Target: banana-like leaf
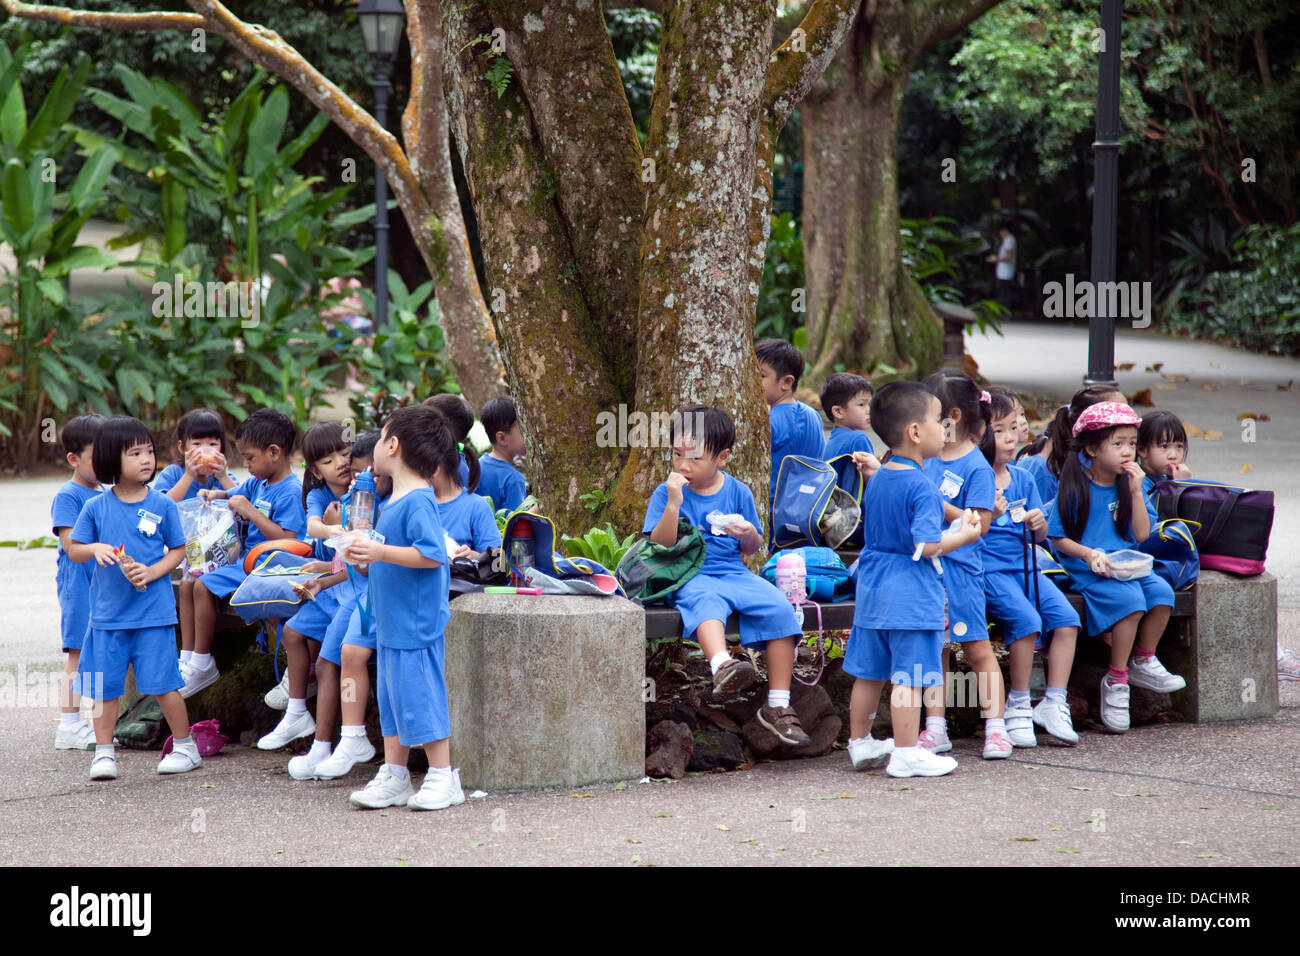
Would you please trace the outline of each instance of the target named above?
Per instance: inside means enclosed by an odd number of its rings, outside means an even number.
[[[91,70],[92,65],[90,57],[82,51],[78,56],[75,68],[70,78],[67,67],[62,68],[57,75],[46,99],[31,122],[19,146],[19,151],[26,155],[34,154],[52,133],[60,129],[70,117]],[[51,154],[58,156],[61,152]]]
[[[244,175],[256,180],[275,158],[288,115],[289,99],[286,89],[281,86],[275,88],[249,124],[248,140],[244,158]]]
[[[0,183],[0,200],[3,204],[3,214],[14,234],[20,237],[26,235],[34,223],[34,213],[26,167],[17,157],[9,159],[5,164],[2,183]],[[15,248],[15,255],[19,254],[20,250]]]
[[[117,160],[118,152],[114,145],[104,144],[92,154],[80,171],[71,191],[72,206],[79,212],[91,210],[98,206],[109,176]]]

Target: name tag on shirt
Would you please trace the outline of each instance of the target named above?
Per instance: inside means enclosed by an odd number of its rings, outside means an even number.
[[[939,490],[942,496],[949,499],[953,498],[958,494],[964,483],[964,478],[946,469],[943,473],[943,479],[939,487]]]
[[[148,511],[144,509],[138,509],[138,515],[140,519],[138,523],[137,528],[141,533],[147,536],[152,536],[156,533],[158,526],[161,521],[161,516]]]
[[[1118,498],[1108,504],[1108,508],[1113,522],[1118,520],[1117,510],[1118,504]]]
[[[264,499],[258,499],[254,504],[255,508],[262,513],[265,517],[269,519],[273,504],[270,500]]]
[[[1028,499],[1022,498],[1008,503],[1008,512],[1011,522],[1016,523],[1022,523],[1025,518],[1025,505]]]

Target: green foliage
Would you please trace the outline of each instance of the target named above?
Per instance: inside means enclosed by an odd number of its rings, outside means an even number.
[[[796,330],[802,327],[806,313],[806,295],[805,272],[802,238],[797,223],[792,214],[784,212],[772,217],[756,312],[755,339],[776,338],[792,341]]]
[[[504,92],[514,71],[513,65],[508,58],[503,55],[496,55],[488,69],[483,76],[494,89],[499,100]]]
[[[21,550],[25,550],[49,548],[56,548],[60,545],[58,538],[48,535],[20,539],[0,540],[0,547],[11,547]]]
[[[624,9],[606,9],[604,13],[607,27],[638,136],[643,145],[646,140],[662,22],[660,15],[649,10],[628,8]]]
[[[600,528],[593,528],[581,537],[563,535],[561,539],[561,549],[566,556],[573,558],[585,558],[596,562],[612,571],[638,538],[637,533],[630,534],[621,540],[611,526]]]
[[[1000,320],[1008,312],[1000,303],[990,298],[967,304],[961,287],[950,283],[960,281],[958,258],[975,259],[983,246],[982,237],[976,232],[958,233],[956,221],[949,217],[936,216],[923,219],[900,219],[899,229],[901,258],[909,272],[920,285],[928,301],[966,304],[977,315],[976,326],[982,331],[991,330],[1001,335]],[[952,281],[946,284],[935,280],[945,277]]]
[[[579,500],[583,503],[583,507],[590,511],[594,516],[609,504],[609,499],[602,488],[597,487],[580,496]]]

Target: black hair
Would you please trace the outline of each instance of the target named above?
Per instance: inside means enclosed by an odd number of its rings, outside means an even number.
[[[224,447],[225,429],[223,421],[216,412],[208,408],[200,407],[185,413],[178,422],[176,428],[177,440],[182,443],[192,439],[211,438],[219,439]]]
[[[375,447],[380,439],[381,432],[377,430],[369,430],[358,436],[352,444],[350,455],[351,459],[374,458]]]
[[[1103,384],[1094,384],[1085,387],[1076,392],[1069,404],[1058,410],[1047,432],[1052,442],[1052,448],[1047,461],[1048,472],[1059,478],[1063,472],[1064,463],[1071,454],[1071,446],[1073,442],[1072,428],[1074,424],[1085,409],[1102,401],[1105,396],[1120,391],[1115,387]]]
[[[94,413],[73,417],[63,427],[61,438],[65,452],[80,456],[88,445],[92,445],[96,440],[97,435],[107,420],[104,416]]]
[[[936,396],[923,384],[910,381],[897,381],[885,385],[874,395],[870,407],[873,428],[891,449],[898,447],[903,443],[907,427],[914,422],[923,423]]]
[[[775,370],[778,379],[792,375],[796,386],[804,371],[805,363],[801,352],[791,343],[778,339],[766,339],[759,342],[755,347],[758,362],[769,366]]]
[[[822,409],[828,421],[835,423],[832,411],[834,406],[844,407],[858,395],[864,393],[874,397],[874,389],[870,381],[862,376],[850,373],[837,373],[828,378],[822,388],[819,396]]]
[[[140,420],[126,416],[119,416],[106,420],[94,438],[92,461],[97,480],[105,484],[115,484],[120,480],[122,455],[126,451],[137,444],[147,444],[154,448],[154,437],[149,428]]]
[[[382,432],[388,437],[395,437],[399,440],[401,460],[405,466],[430,480],[439,471],[456,481],[459,462],[458,444],[447,418],[427,400],[423,404],[399,407],[390,414],[383,426]]]
[[[1143,415],[1139,431],[1137,448],[1140,454],[1142,449],[1168,442],[1181,442],[1184,446],[1186,455],[1188,440],[1185,428],[1178,416],[1168,410],[1155,410]]]
[[[991,421],[989,403],[981,401],[981,390],[969,375],[959,370],[944,368],[933,373],[925,379],[924,385],[939,398],[942,408],[942,414],[945,418],[953,408],[961,411],[962,421],[969,437],[978,444]]]
[[[986,427],[979,446],[990,465],[995,465],[996,451],[992,422],[1015,413],[1017,399],[1013,390],[1000,386],[991,386],[988,390],[990,397],[988,405],[990,418],[989,427]]]
[[[326,480],[318,477],[312,471],[313,464],[333,453],[349,449],[349,443],[346,441],[343,424],[337,421],[319,423],[311,427],[303,436],[301,447],[304,458],[305,466],[302,484],[302,498],[304,510],[307,506],[307,497],[310,491],[327,485]]]
[[[518,420],[517,411],[514,403],[510,397],[501,397],[490,400],[482,407],[479,417],[490,443],[496,445],[496,437],[499,432],[510,432]]]
[[[726,411],[715,406],[693,405],[679,410],[671,416],[669,429],[670,443],[675,445],[679,438],[701,441],[705,454],[715,456],[734,447],[735,427],[733,419]]]
[[[426,399],[424,403],[438,410],[444,417],[457,443],[461,446],[459,452],[464,454],[468,469],[468,480],[466,490],[472,492],[476,490],[480,479],[480,468],[477,453],[467,439],[474,422],[474,413],[468,403],[460,396],[449,393],[443,393]],[[459,473],[457,469],[450,477],[456,484],[460,484]]]
[[[1090,508],[1090,482],[1079,459],[1080,452],[1090,458],[1094,457],[1093,452],[1108,440],[1117,428],[1134,426],[1128,425],[1112,425],[1101,429],[1084,431],[1072,438],[1060,477],[1056,505],[1066,536],[1079,543],[1086,527]],[[1117,490],[1117,506],[1115,514],[1115,526],[1122,536],[1131,533],[1132,499],[1130,494],[1124,493],[1122,484]]]
[[[291,418],[280,412],[266,407],[254,412],[237,427],[235,434],[236,441],[244,441],[261,452],[276,444],[287,457],[292,452],[296,436],[296,430]]]

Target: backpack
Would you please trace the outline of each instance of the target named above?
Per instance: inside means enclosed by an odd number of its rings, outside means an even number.
[[[838,547],[849,549],[856,548],[861,549],[864,544],[864,528],[861,518],[861,509],[866,483],[861,473],[852,459],[852,453],[847,453],[827,460],[827,464],[836,471],[838,487],[852,497],[859,510],[859,520],[853,531]]]
[[[626,552],[614,571],[620,584],[630,598],[645,604],[662,602],[700,571],[706,559],[706,544],[698,529],[688,521],[679,518],[676,544],[671,547],[665,547],[654,542],[648,537],[641,538]]]
[[[509,516],[502,534],[502,551],[508,568],[524,580],[525,569],[515,564],[512,549],[513,542],[520,537],[517,533],[519,522],[526,521],[531,525],[535,567],[548,577],[560,580],[568,578],[601,576],[614,579],[612,572],[597,562],[586,558],[568,558],[555,551],[556,532],[552,520],[544,515],[522,510],[517,510]],[[623,589],[615,579],[613,592],[619,596],[626,596]]]
[[[861,524],[861,507],[852,494],[839,487],[840,476],[836,468],[819,459],[804,456],[788,455],[782,459],[775,482],[771,519],[773,544],[777,549],[802,545],[840,547]]]
[[[809,600],[829,602],[852,591],[853,580],[838,554],[828,547],[801,547],[793,550],[802,557],[806,570],[805,588]],[[777,560],[782,556],[774,553],[762,568],[762,576],[775,585]]]
[[[170,731],[156,696],[148,695],[142,697],[124,714],[119,719],[114,730],[114,742],[128,749],[158,749],[169,735]]]
[[[1137,550],[1152,555],[1154,559],[1153,570],[1176,590],[1182,590],[1192,586],[1197,580],[1199,568],[1199,558],[1193,532],[1183,520],[1167,519],[1158,523],[1152,530],[1148,538],[1137,545]]]
[[[230,598],[228,603],[246,623],[275,618],[289,619],[305,598],[294,589],[294,585],[304,583],[319,576],[314,573],[302,573],[301,566],[312,559],[277,547],[251,556],[257,561]]]
[[[1190,525],[1196,525],[1193,535],[1200,567],[1248,576],[1262,573],[1274,514],[1274,493],[1209,481],[1192,479],[1169,479],[1155,482],[1157,514],[1160,519],[1183,519]]]

